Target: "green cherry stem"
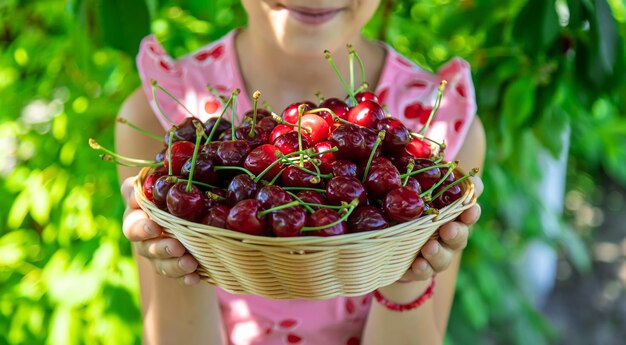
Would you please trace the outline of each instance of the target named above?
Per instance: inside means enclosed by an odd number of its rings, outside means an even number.
[[[456,162],[452,162],[448,164],[448,169],[446,173],[437,183],[433,184],[433,186],[426,191],[420,194],[420,197],[424,198],[426,196],[431,196],[433,191],[443,183],[449,175],[453,173],[454,169],[458,166],[458,161]]]
[[[413,132],[410,132],[410,135],[415,138],[422,140],[425,140],[433,143],[439,146],[439,150],[441,151],[445,150],[446,146],[445,142],[439,142],[422,134],[417,133]]]
[[[127,119],[120,117],[116,119],[117,122],[128,126],[133,129],[149,137],[158,141],[162,141],[162,137],[159,136],[155,134],[145,130],[134,124],[128,121]]]
[[[169,165],[168,166],[168,174],[170,177],[173,173],[173,168],[171,163],[172,161],[172,155],[173,135],[174,132],[177,128],[177,126],[173,126],[170,130],[168,138],[168,147],[167,152]]]
[[[231,141],[232,141],[236,140],[235,133],[235,129],[236,109],[236,104],[237,96],[239,95],[240,91],[239,89],[235,89],[232,94],[231,111],[231,132],[232,136]]]
[[[351,101],[356,105],[357,103],[356,99],[355,99],[353,91],[348,87],[346,83],[334,62],[331,55],[330,51],[326,50],[325,49],[324,54],[324,55],[326,59],[329,63],[336,74],[340,80],[341,83],[344,88],[348,94]]]
[[[267,101],[263,101],[263,108],[268,111],[268,112],[273,113],[273,109],[272,108]]]
[[[228,108],[231,104],[235,93],[233,92],[227,101],[225,105],[223,105],[222,110],[211,130],[208,137],[204,144],[206,145],[210,143],[215,133],[217,128],[223,117],[223,116]]]
[[[192,117],[196,117],[180,100],[171,93],[161,85],[157,82],[155,80],[155,87],[162,91],[163,92],[180,106]]]
[[[220,201],[225,201],[226,199],[226,198],[213,192],[207,191],[205,193],[207,197],[213,200]],[[211,188],[215,188],[217,187],[210,186],[207,184],[205,184]]]
[[[367,85],[365,76],[365,69],[364,64],[359,55],[350,43],[349,45],[348,43],[347,47],[349,51],[350,56],[354,56],[356,59],[359,65],[361,74],[361,83]],[[367,89],[367,88],[368,87],[364,88]]]
[[[362,126],[352,123],[346,120],[341,118],[334,113],[331,109],[327,108],[318,108],[310,110],[306,113],[312,114],[316,114],[322,112],[326,112],[330,113],[333,118],[334,122],[341,122],[347,124],[355,125],[361,127],[363,127]]]
[[[305,105],[301,104],[298,108],[298,121],[297,125],[298,139],[298,151],[300,151],[300,161],[299,163],[302,168],[304,165],[304,155],[302,152],[303,148],[302,139],[301,121],[304,110]]]
[[[282,168],[277,175],[267,184],[271,185],[275,184],[278,179],[282,174],[285,170],[287,168]]]
[[[300,230],[303,231],[312,231],[326,229],[341,223],[342,222],[347,220],[347,219],[353,211],[358,205],[359,204],[358,199],[354,199],[349,205],[349,210],[338,220],[329,224],[315,227],[304,227]]]
[[[266,210],[260,211],[257,214],[258,217],[262,217],[270,213],[275,211],[292,207],[301,205],[300,204],[300,202],[296,200],[296,201],[291,202],[274,207]]]
[[[253,180],[255,177],[255,175],[253,173],[246,169],[242,167],[236,166],[215,166],[214,169],[215,171],[226,170],[236,170],[241,171],[245,173],[251,177]]]
[[[342,210],[350,207],[352,205],[348,204],[338,206],[328,205],[323,204],[311,203],[303,202],[303,205],[325,208]]]
[[[177,125],[176,124],[162,109],[158,100],[156,91],[158,87],[157,86],[158,84],[156,80],[151,80],[150,82],[153,99],[158,110],[160,115],[168,122],[173,125]]]
[[[367,82],[363,82],[359,87],[356,91],[355,89],[355,94],[366,90],[369,88],[369,84]]]
[[[437,164],[439,165],[435,165],[431,166],[421,169],[413,171],[409,172],[411,173],[406,173],[399,176],[402,179],[407,177],[408,176],[412,176],[421,173],[425,171],[431,170],[437,168],[446,168],[450,167],[450,164]]]
[[[331,174],[319,174],[301,166],[298,164],[294,163],[289,160],[288,160],[283,161],[287,164],[291,165],[307,173],[317,177],[320,178],[329,179],[333,177],[333,175]]]
[[[284,187],[282,188],[286,191],[305,191],[309,190],[314,191],[321,193],[325,193],[327,191],[323,189],[304,187]]]
[[[220,105],[223,107],[227,107],[227,104],[226,106],[222,103],[226,101],[226,98],[219,93],[215,88],[210,85],[206,85],[207,89],[219,102],[220,100]]]
[[[196,140],[192,157],[191,166],[189,174],[189,177],[185,191],[190,193],[193,179],[193,175],[195,170],[196,162],[199,150],[202,137],[202,134],[204,134],[204,130],[202,126],[198,123],[194,123],[196,130]]]
[[[125,161],[131,163],[148,166],[157,162],[153,161],[125,157],[103,147],[99,144],[92,138],[89,139],[89,144],[92,149],[101,151],[111,156],[117,160]]]
[[[285,190],[285,192],[291,196],[301,204],[308,212],[313,213],[315,212],[315,210],[300,198],[295,194],[292,192]]]
[[[411,175],[410,175],[415,166],[414,161],[412,158],[409,162],[409,163],[407,166],[407,170],[406,175],[407,175],[404,180],[402,186],[406,186]]]
[[[176,178],[176,182],[187,182],[189,185],[190,183],[192,184],[208,188],[218,188],[218,187],[208,184],[198,181],[196,181],[189,179]]]
[[[440,106],[443,94],[443,92],[447,84],[447,80],[442,80],[438,88],[437,96],[436,100],[435,105],[432,110],[426,123],[418,133],[419,134],[423,136],[429,127],[431,122],[438,110]]]
[[[478,168],[473,168],[469,173],[451,183],[441,190],[435,195],[430,199],[434,200],[436,199],[440,196],[446,191],[452,187],[460,183],[464,180],[474,176],[478,174],[479,170]]]
[[[119,165],[127,167],[137,168],[150,167],[156,167],[164,165],[164,163],[162,162],[155,163],[149,164],[137,164],[127,163],[120,161],[116,159],[112,156],[108,154],[100,154],[100,159],[107,162],[112,162]]]
[[[374,157],[376,151],[378,147],[385,137],[386,131],[382,130],[378,133],[378,134],[372,150],[368,159],[367,163],[362,180],[363,184],[367,178],[372,161]]]
[[[349,63],[350,83],[350,91],[351,89],[354,94],[355,87],[353,86],[355,85],[354,78],[354,54],[350,51],[351,45],[348,44],[349,54]]]
[[[260,91],[256,90],[253,94],[253,114],[252,125],[248,134],[249,137],[252,138],[255,136],[255,128],[257,119],[257,115],[258,101],[261,95]]]

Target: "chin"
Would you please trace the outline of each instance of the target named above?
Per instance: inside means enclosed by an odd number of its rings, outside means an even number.
[[[294,25],[293,27],[289,27],[284,33],[276,32],[275,36],[278,46],[287,53],[295,56],[316,58],[324,56],[324,51],[328,49],[332,53],[339,53],[346,50],[346,44],[350,43],[351,37],[358,37],[358,33],[347,32],[344,28],[340,28],[341,25],[328,25],[325,27],[304,28],[298,25]]]

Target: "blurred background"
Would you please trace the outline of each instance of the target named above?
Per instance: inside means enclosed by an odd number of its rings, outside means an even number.
[[[480,116],[487,130],[488,150],[484,172],[483,217],[474,230],[464,257],[446,343],[451,344],[623,344],[626,340],[626,4],[625,0],[386,0],[366,29],[367,36],[384,40],[428,70],[435,70],[453,56],[460,56],[472,63]],[[121,101],[140,84],[133,62],[141,37],[153,32],[172,56],[178,57],[217,38],[247,20],[237,0],[0,0],[0,344],[140,344],[141,327],[137,279],[129,245],[120,231],[123,206],[113,165],[100,161],[86,142],[91,136],[107,147],[113,147],[113,126]]]

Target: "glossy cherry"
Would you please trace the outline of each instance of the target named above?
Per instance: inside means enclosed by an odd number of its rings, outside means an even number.
[[[163,175],[156,180],[153,187],[153,201],[157,207],[163,210],[167,210],[167,195],[171,187],[176,183],[177,179],[175,176]]]
[[[336,160],[336,158],[333,152],[328,152],[314,157],[320,161],[319,167],[321,172],[325,174],[332,172],[331,164]],[[327,141],[323,141],[314,145],[315,150],[317,153],[327,151],[332,149],[332,144]]]
[[[219,143],[217,150],[217,157],[219,165],[228,166],[243,166],[246,157],[250,152],[250,147],[246,141],[240,140],[235,140],[233,141],[223,141]]]
[[[183,166],[188,159],[192,157],[195,147],[194,143],[187,141],[177,141],[172,144],[171,149],[171,157],[172,175],[180,175],[181,170]],[[169,149],[166,153],[165,159],[164,161],[165,167],[169,169],[170,163],[170,156]]]
[[[430,144],[425,140],[418,138],[413,138],[406,146],[406,151],[416,158],[428,158],[432,155],[432,150]]]
[[[389,221],[380,209],[372,206],[360,206],[355,209],[348,218],[348,229],[350,233],[384,229],[390,226]]]
[[[196,140],[196,125],[202,127],[204,126],[201,120],[195,117],[186,117],[182,122],[178,124],[176,129],[173,132],[172,138],[172,142],[184,141],[195,142]],[[167,131],[164,137],[164,142],[166,146],[169,142],[170,131]]]
[[[227,205],[232,206],[243,200],[253,198],[256,194],[258,190],[258,185],[251,179],[249,175],[245,174],[239,174],[234,177],[230,182],[227,189],[226,200]]]
[[[188,182],[178,182],[169,189],[167,194],[166,201],[168,212],[173,215],[180,218],[191,221],[194,221],[198,219],[203,215],[205,203],[202,193],[199,188],[192,184],[188,191],[187,188]]]
[[[389,192],[384,199],[383,206],[385,212],[388,217],[394,221],[399,222],[406,222],[418,218],[423,212],[425,204],[423,200],[418,193],[411,189],[406,187],[399,187]]]
[[[201,182],[208,184],[213,184],[218,180],[218,175],[214,169],[215,163],[213,159],[209,155],[204,153],[201,153],[197,155],[195,162],[195,167],[193,176],[193,180]],[[189,158],[182,167],[181,172],[181,177],[188,178],[191,170],[193,159]]]
[[[328,98],[319,104],[319,108],[327,108],[334,112],[336,116],[342,119],[347,119],[347,114],[350,109],[347,104],[343,101],[339,99],[335,98]],[[332,128],[332,124],[328,123],[330,124]]]
[[[283,120],[289,123],[293,124],[297,124],[298,120],[299,110],[300,105],[304,105],[303,110],[304,110],[303,114],[310,110],[314,109],[316,106],[315,104],[309,101],[305,101],[303,102],[299,102],[293,103],[286,107],[283,112],[281,116]]]
[[[365,127],[370,128],[377,128],[377,123],[385,117],[385,116],[381,106],[377,103],[371,100],[366,100],[359,103],[348,112],[347,116],[347,120],[352,123]]]
[[[163,148],[162,150],[158,152],[155,156],[155,162],[164,162],[165,158],[165,153],[166,155],[167,148]]]
[[[217,140],[221,134],[231,129],[231,124],[227,119],[222,118],[219,123],[213,135],[212,140],[213,141]],[[209,136],[215,125],[217,121],[217,117],[213,117],[204,122],[204,131],[207,137]]]
[[[287,154],[299,151],[298,132],[296,131],[290,131],[280,136],[273,142],[280,152],[286,155]],[[302,150],[308,149],[310,147],[310,143],[306,137],[302,136]]]
[[[416,174],[411,176],[416,178],[420,185],[423,190],[428,190],[442,178],[442,171],[438,168],[432,168],[438,164],[428,159],[415,159],[413,171],[416,171],[424,169],[429,169],[422,172]]]
[[[154,185],[158,178],[162,176],[167,175],[167,169],[163,166],[158,166],[160,167],[153,168],[144,181],[142,190],[144,194],[149,201],[154,201],[153,193],[153,189]]]
[[[326,198],[329,204],[334,205],[341,205],[342,202],[349,203],[358,198],[359,205],[365,204],[367,200],[367,193],[365,188],[360,181],[353,177],[337,176],[329,180],[326,187]]]
[[[327,140],[330,130],[331,126],[321,117],[317,115],[313,114],[304,114],[302,117],[300,122],[302,135],[312,144]]]
[[[269,226],[275,235],[279,237],[293,237],[301,235],[301,230],[304,226],[306,222],[306,214],[304,208],[300,206],[288,207],[290,208],[281,209],[271,212],[269,216]]]
[[[261,188],[256,194],[255,199],[261,202],[263,209],[269,209],[281,205],[294,201],[293,197],[286,192],[282,187],[275,185],[268,185]]]
[[[388,164],[382,163],[375,165],[373,163],[366,178],[364,184],[370,197],[378,199],[382,199],[390,191],[401,186],[400,175],[396,167],[387,160]]]
[[[385,130],[386,134],[383,140],[383,151],[389,154],[393,154],[403,149],[411,140],[410,132],[402,122],[394,118],[386,117],[379,121],[377,128],[379,130]]]
[[[375,93],[370,91],[363,91],[355,94],[355,99],[358,101],[356,102],[372,101],[378,104],[379,104],[379,100]]]
[[[257,121],[256,126],[262,129],[267,133],[271,133],[273,130],[278,124],[272,117],[266,117],[259,120]]]
[[[433,190],[433,195],[437,195],[439,192],[445,188],[448,188],[439,196],[432,201],[432,205],[437,209],[441,209],[451,204],[457,200],[463,195],[463,191],[459,185],[454,185],[450,187],[444,184],[443,184]]]
[[[200,221],[201,224],[222,228],[226,229],[226,221],[230,212],[230,210],[226,205],[219,204],[210,208],[208,211]]]
[[[326,205],[328,203],[327,202],[324,196],[320,193],[316,191],[308,190],[304,191],[300,191],[295,195],[301,200],[306,203],[322,205]],[[319,206],[310,206],[315,210],[316,210],[320,208]]]
[[[306,227],[316,227],[328,225],[340,220],[341,218],[338,213],[338,212],[332,209],[324,208],[320,208],[308,217]],[[347,225],[345,221],[343,221],[332,226],[319,230],[304,231],[304,235],[311,236],[324,236],[324,237],[340,235],[347,233]]]
[[[338,151],[334,153],[337,158],[357,161],[368,158],[371,151],[367,151],[366,140],[365,136],[358,126],[350,124],[343,124],[338,127],[335,130],[332,134],[330,141],[332,145],[337,147]]]
[[[226,225],[227,228],[232,230],[251,235],[263,235],[266,228],[267,221],[265,216],[259,216],[259,212],[263,210],[260,201],[253,199],[246,199],[240,201],[231,208],[227,218]]]
[[[242,140],[246,141],[249,145],[251,149],[253,149],[263,144],[268,143],[269,133],[265,131],[261,128],[257,126],[255,126],[252,137],[251,135],[250,137],[251,127],[247,126],[239,127],[235,132],[235,136],[237,140]]]
[[[409,177],[407,182],[405,186],[408,188],[413,190],[419,194],[421,194],[422,190],[420,185],[418,181],[413,177]]]
[[[268,140],[269,142],[274,143],[277,138],[289,132],[290,132],[294,131],[294,127],[290,125],[280,124],[279,124],[271,131]]]
[[[244,163],[244,167],[255,175],[258,175],[271,165],[273,163],[279,159],[276,153],[280,151],[276,146],[269,144],[263,144],[252,150],[245,159]],[[281,169],[281,165],[277,163],[273,167],[261,177],[266,180],[270,180],[278,174]]]
[[[320,178],[298,168],[294,166],[287,166],[283,172],[280,177],[282,185],[286,187],[300,187],[319,188],[323,186],[323,182]],[[311,171],[315,171],[313,166],[307,161],[304,165],[305,168]]]
[[[331,169],[331,173],[335,176],[357,177],[358,170],[357,164],[353,162],[348,160],[338,159],[331,163],[330,167]]]

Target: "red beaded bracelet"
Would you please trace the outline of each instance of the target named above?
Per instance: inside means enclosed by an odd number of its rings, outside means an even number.
[[[415,300],[409,303],[405,304],[399,304],[392,302],[388,300],[377,290],[374,291],[373,294],[378,303],[382,305],[386,308],[393,311],[407,311],[415,309],[420,306],[430,298],[431,298],[434,292],[435,282],[435,276],[433,276],[431,282],[425,291]]]

